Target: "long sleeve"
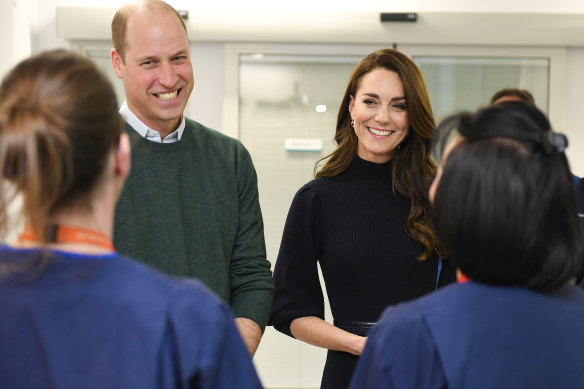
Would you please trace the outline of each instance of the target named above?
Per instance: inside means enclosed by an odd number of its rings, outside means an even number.
[[[257,184],[257,176],[248,152],[241,144],[237,154],[236,170],[239,199],[239,216],[237,220],[237,230],[233,247],[230,265],[230,304],[235,316],[249,318],[258,324],[263,331],[267,322],[271,306],[274,287],[270,263],[266,258],[263,223],[259,200]]]
[[[277,330],[291,336],[289,325],[293,319],[306,316],[316,316],[324,319],[324,299],[318,275],[317,261],[319,254],[319,244],[322,234],[322,223],[321,210],[318,193],[306,185],[298,191],[293,200],[287,217],[280,249],[274,271],[275,294],[269,324],[274,325]]]

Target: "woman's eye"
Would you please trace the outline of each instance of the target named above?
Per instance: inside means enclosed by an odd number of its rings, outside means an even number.
[[[392,108],[397,111],[400,112],[406,111],[406,107],[405,103],[399,103],[392,105]]]
[[[372,99],[365,99],[363,102],[364,104],[369,105],[375,104],[375,101]]]

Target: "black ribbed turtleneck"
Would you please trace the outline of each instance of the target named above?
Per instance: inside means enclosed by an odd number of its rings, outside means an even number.
[[[384,163],[376,163],[365,160],[357,156],[353,162],[349,166],[343,175],[352,177],[360,181],[380,181],[391,180],[392,176],[392,160]]]
[[[289,322],[296,318],[306,316],[324,317],[323,298],[317,271],[317,261],[320,262],[334,319],[347,320],[376,321],[386,306],[412,299],[435,290],[438,260],[436,254],[423,263],[416,259],[424,247],[406,233],[406,223],[410,207],[409,200],[392,192],[392,162],[378,164],[356,158],[345,172],[331,178],[318,178],[305,185],[297,192],[289,211],[274,272],[275,292],[270,321],[277,329],[289,334]],[[455,276],[451,267],[443,276],[443,281],[453,281]]]

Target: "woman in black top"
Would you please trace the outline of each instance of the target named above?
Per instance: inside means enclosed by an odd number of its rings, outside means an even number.
[[[436,168],[430,156],[430,143],[435,126],[423,76],[416,65],[402,53],[388,49],[372,53],[361,61],[353,72],[339,110],[335,138],[338,146],[316,174],[316,179],[303,186],[297,193],[290,208],[274,273],[276,287],[270,322],[277,330],[311,344],[329,349],[321,387],[338,389],[347,388],[357,360],[363,349],[368,331],[375,323],[386,306],[412,299],[435,290],[438,285],[453,281],[455,277],[454,267],[439,259],[439,244],[430,220],[427,192]],[[324,301],[316,264],[320,263],[334,319],[334,326],[324,321]]]

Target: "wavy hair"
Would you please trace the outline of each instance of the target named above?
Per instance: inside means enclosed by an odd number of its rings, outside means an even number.
[[[433,114],[423,75],[415,63],[402,53],[391,49],[383,49],[375,52],[362,59],[353,72],[347,87],[339,109],[334,140],[338,146],[332,153],[316,162],[315,169],[315,177],[332,177],[345,171],[357,155],[358,138],[350,124],[349,106],[351,97],[355,97],[363,77],[374,70],[381,68],[397,73],[403,84],[410,128],[407,137],[394,152],[392,168],[394,191],[409,199],[411,204],[406,227],[409,234],[423,245],[426,250],[417,258],[422,261],[427,260],[436,248],[441,255],[440,245],[431,222],[428,194],[429,186],[436,172],[436,166],[431,157],[431,141],[435,127]],[[319,171],[319,166],[324,163]]]

